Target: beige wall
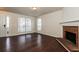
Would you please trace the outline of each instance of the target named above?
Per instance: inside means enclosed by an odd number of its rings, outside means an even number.
[[[22,34],[18,32],[18,17],[24,16],[26,15],[22,15],[14,13],[4,11],[0,11],[0,15],[5,15],[3,16],[7,15],[10,16],[10,27],[9,32],[9,36],[12,36]],[[30,19],[31,17],[32,23],[32,29],[31,33],[34,32],[35,32],[35,19],[36,18],[32,17],[29,16]],[[26,33],[21,33],[24,34]],[[1,32],[1,31],[0,30],[0,32]],[[0,36],[1,36],[1,35],[0,34]]]
[[[42,31],[40,33],[52,36],[57,37],[62,37],[62,28],[61,24],[58,24],[63,21],[63,10],[58,10],[60,11],[57,11],[47,14],[40,16],[42,19]]]

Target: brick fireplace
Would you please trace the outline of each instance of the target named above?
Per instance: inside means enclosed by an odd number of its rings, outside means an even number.
[[[67,39],[72,43],[78,48],[79,48],[79,27],[77,26],[63,26],[63,38],[65,42]]]

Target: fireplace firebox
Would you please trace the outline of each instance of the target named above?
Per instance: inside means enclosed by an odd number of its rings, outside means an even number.
[[[70,41],[76,45],[76,34],[75,33],[69,32],[66,31],[66,39]]]

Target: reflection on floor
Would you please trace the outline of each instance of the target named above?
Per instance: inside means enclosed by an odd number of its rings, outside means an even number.
[[[0,51],[3,52],[67,52],[67,50],[62,47],[56,40],[54,37],[52,37],[48,36],[35,33],[32,34],[22,35],[11,37],[4,38],[0,38]]]

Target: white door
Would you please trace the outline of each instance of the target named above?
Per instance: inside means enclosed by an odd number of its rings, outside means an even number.
[[[0,15],[0,37],[4,37],[8,36],[8,27],[6,27],[10,24],[7,23],[7,19],[9,21],[7,17],[8,16]]]

